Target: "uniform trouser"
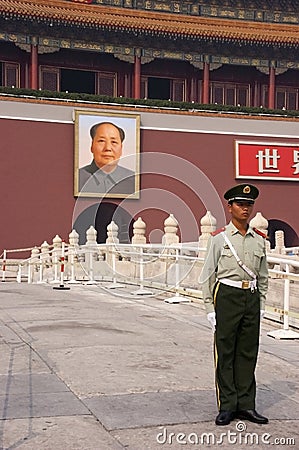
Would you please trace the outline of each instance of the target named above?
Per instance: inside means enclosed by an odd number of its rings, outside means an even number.
[[[256,365],[259,342],[260,312],[260,302],[259,293],[256,291],[252,293],[250,289],[245,290],[225,285],[218,282],[215,287],[214,296],[214,303],[216,315],[216,325],[214,349],[216,376],[215,375],[216,389],[219,410],[224,410],[235,411],[255,408],[256,383],[254,374]]]

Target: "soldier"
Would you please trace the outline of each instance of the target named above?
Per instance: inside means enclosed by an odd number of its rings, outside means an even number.
[[[260,320],[264,314],[266,296],[268,284],[268,272],[266,258],[265,235],[258,230],[249,226],[248,220],[252,212],[254,203],[260,191],[253,185],[242,184],[229,189],[224,196],[228,203],[228,210],[231,215],[231,221],[226,227],[214,232],[209,241],[206,258],[201,277],[203,285],[203,295],[207,313],[207,317],[215,334],[214,351],[216,392],[219,411],[215,421],[216,425],[227,425],[235,418],[246,420],[260,424],[268,423],[268,419],[257,413],[255,409],[255,398],[256,394],[255,371],[259,342]]]

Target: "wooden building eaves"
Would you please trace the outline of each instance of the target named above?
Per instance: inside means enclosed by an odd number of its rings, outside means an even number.
[[[290,47],[299,47],[299,29],[297,25],[283,24],[269,24],[254,22],[222,19],[183,15],[175,16],[169,13],[162,13],[140,10],[135,10],[91,4],[83,4],[57,0],[48,1],[44,0],[0,0],[0,17],[8,21],[32,21],[50,26],[56,26],[97,29],[132,34],[156,36],[168,38],[225,42],[240,42],[251,45]]]

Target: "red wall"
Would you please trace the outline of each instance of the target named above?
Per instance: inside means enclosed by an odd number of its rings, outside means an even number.
[[[0,145],[1,217],[0,252],[4,249],[29,247],[35,245],[40,245],[45,239],[50,243],[56,234],[67,240],[77,214],[74,210],[76,201],[73,194],[74,135],[73,124],[67,124],[7,119],[0,119],[1,141]],[[233,141],[241,136],[165,131],[141,130],[141,155],[150,155],[150,159],[141,159],[141,199],[124,202],[112,199],[112,203],[119,203],[135,217],[141,216],[147,224],[147,234],[150,235],[153,230],[163,229],[163,222],[170,212],[175,215],[181,226],[181,233],[184,241],[197,240],[199,220],[209,208],[214,215],[213,205],[204,205],[201,196],[207,187],[192,173],[191,168],[200,169],[213,183],[221,199],[224,191],[239,181],[234,179],[234,162]],[[278,219],[286,222],[298,233],[299,214],[298,205],[298,182],[282,182],[260,181],[255,183],[261,192],[254,211],[261,211],[267,219]],[[94,199],[81,199],[77,206],[81,211],[90,205],[96,203]],[[159,160],[164,153],[169,169],[162,167]],[[182,158],[184,162],[181,167],[176,157]],[[290,245],[299,245],[295,240]]]
[[[235,184],[248,182],[257,186],[260,191],[260,195],[255,205],[253,215],[259,211],[268,219],[282,220],[288,224],[299,234],[299,212],[298,208],[299,186],[297,182],[290,181],[248,180],[236,180],[234,162],[234,140],[243,138],[232,135],[185,133],[179,132],[143,131],[143,151],[150,152],[162,152],[182,157],[198,167],[209,177],[222,199],[224,191]],[[168,190],[171,186],[179,193],[190,206],[199,220],[206,211],[201,202],[184,189],[178,188],[177,182],[166,183]],[[294,139],[263,138],[258,140],[273,142],[294,142]],[[143,189],[150,184],[151,180],[145,179],[142,185]],[[296,239],[288,245],[299,245],[299,241]],[[223,205],[226,211],[226,203],[223,199]],[[190,184],[194,185],[194,180],[190,179]],[[257,140],[253,138],[244,137],[249,140]]]
[[[51,241],[56,234],[60,234],[62,238],[67,238],[67,234],[71,228],[71,219],[74,202],[73,193],[73,127],[69,125],[50,123],[1,119],[0,124],[0,132],[1,136],[0,151],[1,158],[0,169],[1,191],[1,224],[0,243],[1,253],[3,248],[21,248],[40,244],[45,240]]]

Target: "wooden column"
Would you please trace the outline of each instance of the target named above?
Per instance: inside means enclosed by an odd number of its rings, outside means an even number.
[[[191,78],[190,87],[190,99],[191,103],[192,101],[196,102],[198,101],[197,86],[197,78],[193,77]]]
[[[131,78],[131,74],[129,74],[125,73],[124,78],[124,96],[127,97],[127,98],[131,96],[131,89],[132,83]]]
[[[209,64],[208,62],[204,62],[203,71],[203,80],[202,99],[202,103],[204,104],[208,104],[210,103],[209,92]]]
[[[32,39],[31,48],[30,69],[30,88],[36,90],[38,89],[38,47],[36,39]]]
[[[259,107],[261,103],[260,102],[260,87],[258,82],[256,80],[254,83],[253,100],[253,106],[255,107]]]
[[[272,65],[269,70],[269,88],[268,92],[269,92],[268,104],[268,108],[270,109],[274,109],[275,107],[275,69]]]
[[[134,66],[134,98],[136,99],[140,99],[141,87],[141,54],[140,49],[137,49],[135,53]]]

